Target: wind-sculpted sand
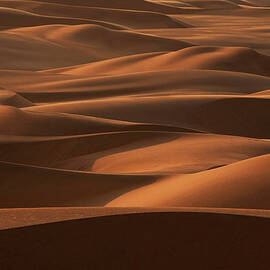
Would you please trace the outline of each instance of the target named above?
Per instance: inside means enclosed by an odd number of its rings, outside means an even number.
[[[269,269],[270,229],[270,5],[269,0],[111,0],[56,0],[36,1],[0,0],[0,270],[169,269],[212,270]]]

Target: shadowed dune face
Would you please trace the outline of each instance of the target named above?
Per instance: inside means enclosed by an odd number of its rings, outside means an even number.
[[[259,265],[259,269],[266,269],[262,263],[267,261],[265,250],[269,248],[269,219],[264,218],[198,213],[149,213],[147,214],[139,214],[103,217],[62,222],[3,231],[0,232],[1,241],[0,248],[2,256],[2,265],[7,268],[15,269],[22,264],[27,268],[32,269],[37,264],[44,268],[57,269],[62,268],[73,269],[78,267],[82,269],[90,265],[96,269],[103,269],[109,267],[137,269],[146,267],[158,269],[164,269],[164,267],[192,267],[192,269],[199,267],[214,269],[224,268],[235,269],[243,268],[250,269]],[[257,249],[250,249],[250,243]],[[45,255],[48,260],[43,260]]]
[[[22,1],[12,1],[1,1],[1,6],[25,11],[45,16],[67,18],[78,18],[86,20],[86,22],[95,20],[95,24],[106,25],[109,27],[119,27],[136,29],[147,28],[175,28],[190,27],[190,25],[173,18],[163,13],[148,11],[135,10],[117,9],[93,7],[77,6],[44,2]],[[33,20],[29,21],[33,26]],[[40,23],[42,24],[42,19],[40,19]],[[10,15],[7,19],[11,19]]]
[[[111,98],[99,99],[95,101],[90,100],[39,106],[32,109],[42,112],[61,112],[85,115],[95,115],[93,116],[127,121],[151,123],[183,127],[208,132],[231,135],[261,138],[269,138],[269,117],[268,117],[270,101],[267,97],[224,96],[212,95],[167,95],[152,95],[154,96]]]
[[[269,270],[270,165],[270,4],[267,0],[40,0],[0,0],[0,270],[123,269],[146,269]]]
[[[33,103],[26,99],[21,96],[15,92],[4,90],[0,90],[0,104],[3,105],[9,105],[15,107],[21,108],[24,107],[33,106]]]
[[[3,29],[7,29],[19,27],[26,27],[42,25],[61,24],[68,24],[74,25],[94,22],[99,25],[106,26],[113,29],[122,29],[122,27],[113,24],[102,22],[84,19],[68,18],[63,17],[47,16],[36,14],[26,11],[22,11],[17,9],[9,8],[0,8],[1,22],[2,23],[1,28]]]
[[[144,0],[140,0],[135,2],[133,1],[116,0],[110,1],[105,0],[99,1],[101,0],[95,0],[90,2],[86,0],[78,0],[80,1],[76,1],[76,5],[79,6],[90,7],[111,8],[116,9],[133,10],[146,11],[155,12],[159,12],[167,14],[176,14],[182,12],[179,9],[157,3],[152,2]],[[47,1],[39,1],[42,2],[46,2],[53,3],[70,5],[74,6],[74,2],[71,0],[66,1],[58,0],[49,0]]]

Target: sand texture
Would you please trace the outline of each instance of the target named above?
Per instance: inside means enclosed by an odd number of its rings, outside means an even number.
[[[152,270],[167,269],[206,270],[269,270],[270,230],[270,0],[38,0],[0,0],[0,270]]]

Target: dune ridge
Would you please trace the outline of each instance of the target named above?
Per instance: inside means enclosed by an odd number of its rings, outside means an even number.
[[[170,95],[157,95],[139,96],[117,97],[99,99],[50,104],[46,105],[37,106],[30,110],[45,112],[60,112],[99,117],[135,122],[151,123],[176,126],[186,128],[212,133],[269,139],[269,121],[268,114],[270,101],[267,97],[222,95],[180,95],[172,94]],[[256,116],[252,113],[256,109]],[[162,110],[162,115],[159,114]]]
[[[238,73],[225,71],[195,70],[165,70],[163,71],[154,71],[106,76],[88,77],[53,74],[45,72],[38,72],[38,74],[32,72],[22,73],[2,71],[2,77],[0,71],[3,86],[7,89],[17,89],[18,93],[29,100],[35,103],[51,103],[80,101],[97,99],[106,97],[110,98],[118,96],[124,97],[126,96],[137,95],[141,96],[146,95],[192,95],[243,95],[250,94],[269,89],[270,85],[270,79],[267,77],[244,73]],[[14,74],[12,82],[9,78]]]
[[[254,50],[246,48],[240,48],[234,47],[230,48],[226,47],[225,48],[196,46],[192,47],[186,48],[176,52],[162,53],[154,53],[123,57],[123,58],[109,60],[102,62],[92,63],[80,66],[60,69],[56,70],[53,72],[74,75],[88,75],[98,75],[102,74],[107,75],[132,73],[153,70],[180,69],[195,69],[218,70],[226,70],[231,71],[251,73],[264,76],[269,76],[270,58],[269,56],[258,53]]]
[[[121,56],[156,51],[172,51],[191,46],[189,43],[171,39],[163,38],[151,35],[114,30],[95,24],[83,24],[67,25],[60,23],[56,24],[28,27],[24,27],[6,30],[1,32],[0,39],[2,44],[7,46],[1,47],[0,55],[2,56],[3,60],[0,66],[1,69],[34,70],[39,70],[60,67],[97,61]],[[15,49],[10,51],[9,47],[13,47]],[[120,41],[125,40],[125,44]]]
[[[209,207],[218,207],[222,206],[230,208],[269,209],[268,189],[269,183],[269,170],[267,167],[270,158],[269,154],[241,161],[219,168],[186,176],[178,176],[159,181],[153,184],[126,194],[110,202],[108,206],[118,207],[122,205],[131,206],[139,206],[158,207],[160,202],[165,206],[183,206],[194,207],[198,206]],[[155,203],[156,197],[160,198]]]
[[[115,216],[127,214],[165,212],[196,212],[237,215],[264,217],[269,217],[270,213],[269,210],[247,209],[210,208],[190,208],[186,207],[160,208],[136,208],[120,207],[118,208],[110,207],[51,207],[49,208],[19,208],[1,209],[0,212],[1,219],[0,220],[0,230],[4,230],[8,229],[17,228],[42,224],[53,223],[62,221],[103,216]]]
[[[78,17],[82,19],[90,20],[94,20],[98,23],[102,21],[105,26],[105,21],[109,27],[110,24],[116,26],[126,28],[136,29],[145,28],[167,28],[174,27],[172,28],[183,27],[191,27],[189,24],[185,23],[180,20],[172,18],[166,14],[152,11],[132,10],[119,9],[111,8],[85,7],[71,5],[67,5],[64,3],[59,4],[44,2],[22,1],[17,1],[1,1],[1,6],[4,6],[8,8],[15,8],[19,10],[26,11],[34,13],[41,15],[59,17]],[[34,24],[33,20],[31,23]]]
[[[69,269],[76,267],[82,268],[90,264],[96,269],[103,269],[112,265],[118,268],[130,267],[130,261],[136,261],[136,266],[132,265],[131,269],[154,266],[157,270],[166,267],[182,266],[195,268],[199,266],[205,268],[210,267],[211,269],[226,268],[236,269],[240,267],[251,268],[260,265],[258,269],[266,269],[268,258],[263,251],[269,247],[269,235],[267,234],[269,225],[269,218],[252,217],[198,213],[140,213],[131,215],[111,216],[68,221],[0,231],[1,242],[0,246],[1,254],[1,262],[4,267],[15,267],[22,264],[31,269],[37,264],[49,268],[55,269],[62,267]],[[255,250],[248,247],[251,243],[256,246]],[[163,255],[159,259],[155,259],[158,252]],[[57,254],[53,251],[54,247],[60,250]],[[12,246],[20,239],[19,245]],[[47,260],[42,260],[42,256],[46,255]],[[70,241],[75,244],[69,246]],[[180,263],[179,256],[183,258]],[[194,256],[199,259],[194,261]],[[76,248],[79,244],[81,249]],[[198,227],[198,223],[203,224]],[[160,248],[160,243],[164,244]],[[112,244],[107,245],[108,241]]]

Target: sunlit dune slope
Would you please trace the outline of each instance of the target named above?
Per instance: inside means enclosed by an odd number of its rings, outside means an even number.
[[[134,125],[125,127],[131,131],[91,135],[60,137],[25,137],[12,135],[13,137],[1,136],[1,156],[3,160],[34,165],[73,170],[88,171],[99,173],[130,174],[163,174],[192,173],[224,166],[237,161],[270,153],[270,145],[268,141],[261,141],[252,139],[214,135],[176,132],[177,128],[173,133],[168,127],[145,125]],[[38,157],[35,153],[39,153]]]
[[[216,207],[241,208],[266,209],[270,209],[269,190],[269,171],[268,166],[270,159],[270,155],[262,156],[242,161],[223,167],[195,174],[180,176],[173,176],[144,187],[135,190],[119,197],[108,204],[108,206],[145,206],[149,207],[168,206],[188,206]]]

